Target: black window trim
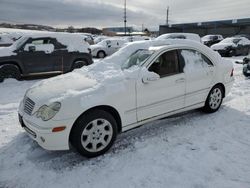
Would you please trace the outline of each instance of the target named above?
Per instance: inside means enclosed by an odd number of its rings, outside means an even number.
[[[178,72],[168,74],[164,75],[160,76],[162,75],[158,75],[161,77],[159,78],[164,78],[170,76],[176,75],[184,73],[185,72],[181,71],[180,66],[179,57],[178,48],[173,48],[175,49],[169,49],[162,51],[157,55],[155,56],[153,60],[151,60],[151,61],[146,67],[148,70],[152,64],[155,63],[155,62],[157,59],[158,58],[165,53],[171,51],[176,51],[177,58],[178,64]]]

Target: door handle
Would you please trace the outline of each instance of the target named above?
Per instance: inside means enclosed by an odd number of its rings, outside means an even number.
[[[185,79],[183,78],[179,78],[181,79],[178,79],[174,82],[178,83],[182,83],[185,82]]]

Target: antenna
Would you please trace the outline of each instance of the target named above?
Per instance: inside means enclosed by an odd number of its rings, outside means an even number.
[[[127,18],[126,5],[126,0],[125,0],[124,5],[124,25],[125,37],[127,34],[127,25],[126,27],[127,22]]]
[[[166,24],[168,27],[169,23],[168,25],[169,21],[169,6],[167,7],[166,20]]]

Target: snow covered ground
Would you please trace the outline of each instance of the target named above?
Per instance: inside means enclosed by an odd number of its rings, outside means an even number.
[[[19,125],[17,115],[17,107],[24,94],[26,89],[39,80],[23,81],[7,80],[0,85],[0,187],[6,188],[19,187],[31,188],[58,187],[83,187],[106,188],[153,187],[167,187],[204,188],[209,187],[230,188],[250,188],[250,79],[246,79],[242,74],[242,65],[235,63],[235,83],[230,94],[225,100],[220,110],[213,114],[205,114],[197,110],[154,122],[120,135],[114,146],[107,154],[93,159],[87,159],[80,156],[75,151],[63,151],[57,152],[45,151],[29,138]],[[232,61],[240,58],[231,58]]]

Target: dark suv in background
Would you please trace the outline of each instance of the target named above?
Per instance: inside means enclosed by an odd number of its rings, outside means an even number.
[[[222,35],[207,35],[201,38],[203,44],[209,47],[214,44],[218,43],[223,40],[223,39]]]
[[[9,47],[0,47],[0,83],[6,78],[12,78],[19,79],[24,76],[28,76],[40,74],[53,74],[57,73],[57,74],[69,72],[77,68],[87,65],[92,64],[92,57],[90,53],[89,45],[83,40],[81,36],[76,34],[56,33],[41,33],[24,36],[18,40]]]

